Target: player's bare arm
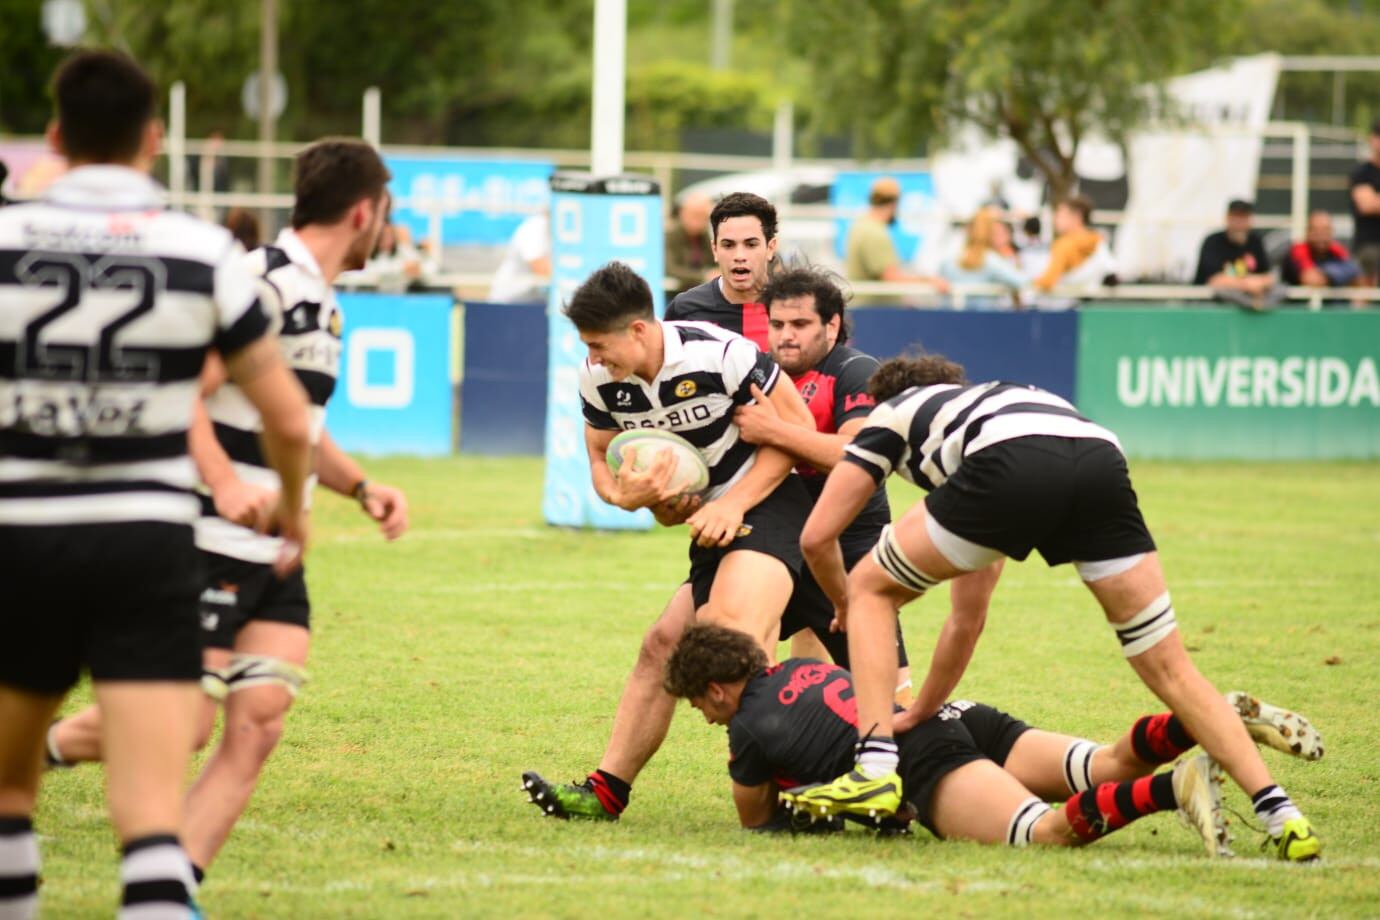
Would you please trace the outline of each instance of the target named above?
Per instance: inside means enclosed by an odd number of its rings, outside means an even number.
[[[897,734],[908,730],[936,713],[951,696],[965,672],[984,627],[991,598],[1005,561],[999,560],[984,568],[958,577],[950,581],[951,609],[938,637],[929,670],[913,705],[895,718],[894,729]]]
[[[773,404],[763,402],[759,397],[758,403],[735,410],[734,422],[740,428],[743,438],[751,443],[773,446],[788,452],[800,462],[807,464],[823,473],[831,471],[842,458],[846,446],[866,422],[866,418],[856,418],[844,423],[837,433],[823,433],[814,428],[812,419],[809,429],[790,422],[779,413]]]
[[[312,468],[311,436],[306,393],[284,362],[276,339],[268,336],[253,342],[226,358],[228,374],[259,413],[263,422],[262,445],[269,464],[280,475],[281,487],[275,519],[285,541],[284,554],[274,566],[282,574],[298,567],[308,536],[308,526],[305,508],[305,487]]]
[[[652,508],[677,497],[668,487],[674,471],[674,458],[667,452],[660,453],[649,468],[642,472],[635,470],[632,462],[623,463],[618,476],[614,475],[606,463],[605,456],[609,445],[618,432],[585,425],[585,436],[590,462],[592,484],[600,498],[611,505],[630,511],[645,507]]]
[[[277,492],[243,482],[235,473],[230,459],[219,442],[203,400],[218,390],[228,378],[225,364],[217,352],[209,351],[199,381],[200,398],[194,404],[191,424],[188,434],[189,451],[201,480],[210,490],[217,513],[227,520],[262,532],[269,528]]]
[[[835,628],[846,629],[847,593],[847,574],[839,541],[840,536],[858,515],[876,490],[876,484],[867,472],[852,464],[842,463],[834,467],[802,533],[801,540],[802,553],[817,582],[834,604],[838,617]]]
[[[362,510],[380,524],[380,530],[388,541],[395,540],[406,532],[409,524],[407,499],[400,489],[385,484],[370,482],[361,466],[332,440],[328,432],[322,431],[316,461],[316,470],[320,483],[327,488],[358,501]]]
[[[734,539],[747,511],[754,507],[781,484],[792,469],[794,462],[790,455],[776,448],[760,446],[751,469],[721,497],[706,504],[692,515],[688,521],[692,536],[702,546],[726,546]],[[764,395],[754,384],[752,390],[759,400],[767,400],[780,412],[785,411],[791,397],[799,403],[800,398],[794,387],[777,385],[770,395]]]
[[[771,822],[777,809],[777,786],[770,782],[754,786],[747,786],[733,782],[733,797],[742,828],[748,829],[759,828]]]

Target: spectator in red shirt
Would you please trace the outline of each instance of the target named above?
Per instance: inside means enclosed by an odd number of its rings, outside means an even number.
[[[1349,285],[1356,281],[1360,271],[1346,249],[1334,238],[1331,216],[1325,210],[1314,210],[1309,214],[1306,239],[1291,246],[1283,267],[1283,277],[1286,284],[1319,287],[1340,287]]]

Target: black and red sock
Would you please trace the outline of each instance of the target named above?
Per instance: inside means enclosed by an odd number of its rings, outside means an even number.
[[[1163,773],[1118,783],[1107,782],[1071,797],[1064,806],[1064,814],[1075,834],[1084,842],[1092,842],[1145,815],[1177,808],[1172,782],[1172,772]]]
[[[627,807],[631,791],[631,784],[608,772],[600,769],[589,774],[587,783],[599,799],[606,811],[615,816],[620,815]]]
[[[1171,762],[1184,752],[1196,746],[1196,741],[1189,733],[1180,719],[1171,712],[1141,717],[1133,726],[1131,736],[1134,753],[1142,761],[1152,764],[1159,764]]]

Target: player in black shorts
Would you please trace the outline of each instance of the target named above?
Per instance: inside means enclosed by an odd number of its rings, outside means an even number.
[[[667,453],[643,474],[625,462],[616,478],[603,460],[609,444],[619,431],[644,428],[674,431],[698,449],[709,470],[709,485],[687,522],[691,533],[689,587],[695,619],[729,623],[754,635],[765,649],[775,645],[781,617],[802,568],[798,539],[810,502],[786,452],[743,442],[733,421],[733,409],[759,399],[769,401],[785,415],[801,404],[799,396],[772,360],[744,338],[708,323],[657,321],[648,284],[625,265],[615,261],[593,273],[572,295],[565,309],[590,352],[579,377],[593,489],[604,501],[628,510],[652,506],[662,523],[677,523],[664,517],[671,469]],[[601,766],[582,784],[554,785],[529,771],[523,785],[544,813],[557,817],[616,818],[626,805],[632,781]],[[654,680],[649,691],[640,661],[620,702],[614,735],[627,718],[638,723],[632,734],[642,741],[640,768],[666,735],[675,705]],[[630,700],[646,700],[646,708],[630,707]]]
[[[1306,818],[1274,780],[1236,714],[1192,664],[1179,633],[1155,545],[1141,515],[1116,435],[1083,417],[1066,400],[1037,388],[1007,383],[968,384],[960,366],[937,355],[889,361],[873,376],[871,389],[879,404],[831,474],[802,537],[802,548],[819,583],[846,616],[862,736],[855,770],[800,797],[813,808],[886,810],[901,800],[890,694],[897,668],[893,637],[900,608],[942,581],[983,579],[989,593],[1004,557],[1022,560],[1037,549],[1050,565],[1072,562],[1113,626],[1128,662],[1145,683],[1174,713],[1251,798],[1279,859],[1316,859],[1322,846]],[[957,605],[946,623],[915,705],[894,722],[901,731],[934,714],[956,687],[971,657],[984,622]],[[892,471],[930,493],[885,531],[874,552],[845,575],[837,538]]]
[[[283,361],[240,249],[226,230],[167,209],[165,194],[150,176],[161,142],[156,86],[134,61],[115,53],[84,51],[64,61],[53,81],[57,113],[48,138],[71,167],[38,200],[0,210],[0,445],[0,730],[0,918],[32,918],[37,906],[38,847],[30,820],[39,783],[44,732],[66,693],[87,670],[101,717],[111,821],[123,848],[121,917],[191,917],[195,883],[184,845],[183,789],[194,737],[201,661],[196,605],[201,571],[191,527],[198,511],[188,441],[201,369],[212,347],[224,355],[229,373],[263,419],[263,448],[283,487],[268,516],[286,540],[273,562],[281,576],[297,567],[307,533],[303,504],[310,464],[310,424],[304,395]]]
[[[820,497],[828,472],[841,461],[845,448],[877,403],[868,391],[868,380],[879,365],[875,358],[849,346],[844,295],[831,274],[811,267],[785,269],[772,275],[761,296],[768,312],[768,345],[772,357],[791,378],[811,413],[812,426],[809,430],[787,421],[761,400],[735,410],[735,422],[748,442],[770,445],[791,454],[798,462],[796,470],[814,502]],[[834,606],[806,570],[782,620],[782,637],[792,636],[792,657],[832,658],[835,663],[848,668],[847,636],[833,628]],[[891,517],[884,483],[840,537],[845,566],[849,569],[873,548]],[[896,702],[906,708],[911,703],[909,673],[904,644],[900,643]]]
[[[1168,713],[1143,716],[1116,743],[1105,745],[1037,729],[993,707],[969,701],[946,702],[937,714],[899,736],[900,766],[906,789],[903,819],[915,817],[936,836],[1008,844],[1084,845],[1142,816],[1164,810],[1180,810],[1213,856],[1227,848],[1215,764],[1206,753],[1182,759],[1173,770],[1154,774],[1155,768],[1184,754],[1196,744],[1179,719]],[[666,691],[687,700],[713,724],[728,725],[733,796],[743,827],[775,831],[804,826],[779,803],[779,791],[829,779],[852,764],[858,712],[849,671],[817,660],[792,659],[772,667],[749,636],[720,626],[698,625],[689,629],[667,663]],[[1322,756],[1321,740],[1308,753],[1291,751],[1292,736],[1301,728],[1316,739],[1305,719],[1255,700],[1254,714],[1241,717],[1262,743],[1312,759]],[[1052,809],[1045,802],[1063,800],[1062,809]]]

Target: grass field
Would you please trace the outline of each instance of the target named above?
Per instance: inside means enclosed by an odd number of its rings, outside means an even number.
[[[1199,665],[1223,690],[1240,687],[1307,713],[1327,738],[1327,758],[1307,764],[1268,751],[1266,760],[1325,837],[1325,863],[1297,868],[1257,858],[1256,835],[1234,820],[1238,860],[1210,862],[1173,816],[1154,816],[1085,850],[1052,852],[937,842],[922,831],[911,839],[766,839],[738,831],[727,787],[724,733],[683,708],[662,751],[637,783],[630,809],[618,825],[563,824],[541,819],[517,788],[525,768],[559,779],[579,777],[596,763],[639,638],[685,571],[685,534],[611,535],[548,530],[540,518],[540,461],[463,459],[374,461],[371,474],[407,488],[414,508],[413,533],[387,546],[351,504],[326,495],[319,503],[309,574],[315,609],[312,675],[254,800],[202,889],[201,904],[213,917],[711,916],[923,916],[932,909],[961,915],[1380,916],[1380,465],[1135,465],[1133,470],[1151,528],[1160,543],[1181,626]],[[1037,561],[1008,568],[961,694],[998,705],[1039,726],[1109,741],[1155,705],[1119,655],[1115,640],[1069,567],[1052,570]],[[103,812],[100,769],[85,767],[48,776],[37,820],[45,862],[44,917],[111,916],[117,889],[115,845]],[[947,603],[942,590],[905,611],[903,622],[915,657],[925,660]],[[895,484],[893,502],[907,507],[918,493]],[[1249,801],[1233,787],[1227,802],[1249,814]]]

